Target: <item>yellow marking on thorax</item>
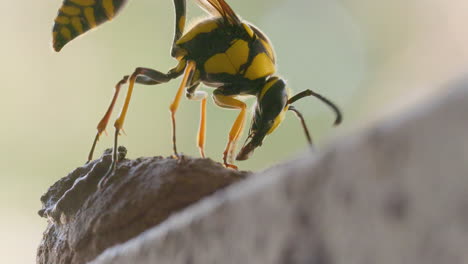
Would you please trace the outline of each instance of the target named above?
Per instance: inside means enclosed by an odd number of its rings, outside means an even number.
[[[70,0],[70,2],[74,3],[81,6],[93,6],[95,4],[95,0]]]
[[[272,78],[271,78],[263,87],[261,91],[260,95],[258,99],[259,101],[262,100],[263,97],[266,93],[278,80],[278,78],[276,77]]]
[[[235,68],[236,72],[239,72],[240,67],[247,62],[249,53],[249,49],[248,44],[246,41],[242,40],[236,40],[231,46],[225,53],[228,57],[230,62],[233,66]]]
[[[219,27],[216,21],[212,20],[205,20],[194,27],[180,38],[176,43],[178,45],[188,42],[192,40],[198,35],[204,33],[208,33]]]
[[[263,77],[269,76],[275,72],[275,66],[274,64],[267,54],[263,53],[260,53],[254,58],[251,64],[248,68],[244,76],[248,79],[253,80]]]
[[[251,38],[253,38],[255,34],[254,33],[252,30],[247,24],[243,23],[242,24],[243,28],[244,28]]]
[[[231,74],[233,75],[237,73],[237,72],[233,65],[230,61],[229,57],[224,53],[219,53],[209,58],[205,63],[204,67],[206,72],[210,74],[223,73]]]
[[[90,27],[91,28],[92,28],[96,27],[96,23],[95,19],[94,10],[92,7],[88,7],[84,9],[84,12],[86,20],[87,20]]]
[[[76,17],[72,17],[71,20],[72,25],[74,28],[78,33],[78,34],[82,34],[83,32],[83,28],[80,18],[75,16]]]
[[[72,16],[76,16],[80,14],[81,12],[82,11],[78,8],[73,6],[67,6],[65,5],[60,8],[60,11],[67,15]]]
[[[71,32],[68,28],[64,27],[62,27],[60,31],[61,34],[65,39],[70,40],[71,40],[72,36],[71,37]]]
[[[261,40],[261,41],[264,47],[265,47],[269,57],[270,57],[273,62],[275,61],[275,55],[272,45],[266,41],[262,39]]]
[[[64,16],[57,16],[57,18],[55,20],[56,23],[61,24],[68,24],[70,23],[70,19],[68,17]]]
[[[111,19],[113,18],[115,14],[114,13],[114,9],[113,0],[103,0],[102,5],[105,11],[106,15],[109,19]]]
[[[249,48],[247,42],[239,39],[234,42],[225,53],[220,53],[216,54],[208,59],[205,63],[204,67],[206,72],[211,74],[222,73],[233,74],[233,75],[238,73],[241,66],[247,62],[249,53]]]

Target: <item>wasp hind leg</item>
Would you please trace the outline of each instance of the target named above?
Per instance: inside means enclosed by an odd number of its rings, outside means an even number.
[[[235,95],[225,92],[225,87],[220,87],[213,92],[213,99],[215,103],[219,106],[223,108],[232,109],[237,109],[241,110],[232,126],[228,136],[228,142],[225,149],[223,153],[223,161],[225,167],[236,169],[238,167],[228,162],[229,155],[235,151],[235,145],[238,139],[241,135],[245,123],[246,115],[246,111],[247,107],[245,103],[239,100],[234,98]]]
[[[181,75],[185,67],[185,62],[183,59],[176,67],[172,69],[166,74],[160,72],[149,68],[136,68],[132,75],[130,77],[126,76],[116,85],[116,92],[108,110],[98,126],[98,133],[93,144],[91,151],[88,158],[91,160],[95,146],[100,134],[105,130],[116,99],[117,99],[118,89],[128,81],[129,83],[128,89],[125,100],[120,113],[114,124],[115,129],[114,140],[114,146],[112,154],[112,163],[107,173],[100,181],[99,185],[101,188],[115,170],[118,159],[117,154],[118,156],[118,137],[123,126],[128,109],[133,90],[134,84],[136,83],[148,85],[154,85],[167,82]]]
[[[105,132],[107,125],[114,107],[114,106],[119,94],[121,86],[127,82],[129,76],[124,76],[123,79],[116,84],[113,97],[112,96],[111,102],[105,114],[98,124],[97,127],[98,132],[97,133],[94,140],[90,151],[88,155],[88,159],[87,163],[93,159],[93,154],[97,143],[102,133]]]
[[[153,85],[167,82],[172,79],[176,78],[181,75],[183,70],[185,66],[185,61],[182,61],[181,63],[167,73],[165,74],[158,71],[147,68],[137,68],[132,75],[136,75],[135,83],[138,83],[148,85]],[[121,86],[128,82],[129,75],[125,76],[116,84],[113,97],[109,106],[105,114],[98,124],[97,129],[98,131],[93,142],[91,149],[88,155],[88,162],[92,160],[95,148],[98,141],[103,132],[105,131],[121,88]]]

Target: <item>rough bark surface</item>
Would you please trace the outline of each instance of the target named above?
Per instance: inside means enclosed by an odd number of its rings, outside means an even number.
[[[106,151],[101,158],[77,169],[51,186],[47,193],[40,197],[44,207],[38,212],[42,216],[48,218],[49,223],[37,253],[37,263],[44,264],[84,264],[98,256],[105,249],[128,240],[165,220],[173,213],[180,210],[228,185],[245,178],[247,173],[227,169],[209,159],[196,159],[185,157],[179,160],[159,157],[130,160],[124,159],[126,151],[122,146],[119,150],[121,159],[117,170],[112,179],[103,189],[98,189],[97,185],[102,176],[106,173],[111,161],[110,151]]]
[[[448,88],[447,95],[398,117],[386,121],[357,135],[349,136],[322,152],[315,154],[308,153],[298,160],[283,164],[233,186],[215,197],[209,198],[167,220],[162,224],[124,244],[107,250],[91,264],[189,264],[233,264],[244,263],[267,264],[351,264],[377,263],[382,264],[467,264],[468,258],[468,81]]]

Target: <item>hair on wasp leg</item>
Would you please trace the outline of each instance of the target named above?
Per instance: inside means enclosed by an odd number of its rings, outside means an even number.
[[[173,155],[178,156],[176,141],[176,113],[185,90],[186,99],[200,101],[200,120],[197,141],[201,156],[204,156],[206,121],[206,106],[207,92],[196,91],[201,84],[214,88],[212,98],[215,104],[222,108],[238,110],[238,114],[229,131],[227,143],[222,156],[224,167],[237,168],[231,161],[236,152],[236,145],[242,133],[247,117],[247,105],[238,97],[246,95],[255,97],[257,101],[246,142],[236,156],[236,160],[244,160],[250,157],[255,149],[262,145],[264,138],[275,130],[281,124],[287,111],[293,111],[300,121],[307,139],[311,142],[310,134],[301,113],[291,104],[300,99],[309,96],[314,96],[332,108],[336,115],[335,124],[340,124],[342,116],[336,104],[309,89],[291,97],[284,80],[276,75],[276,56],[269,39],[255,26],[241,19],[224,0],[199,0],[195,1],[210,15],[197,23],[189,30],[185,30],[186,16],[186,0],[173,0],[175,11],[175,26],[170,55],[177,60],[177,65],[166,73],[153,69],[141,67],[136,68],[131,75],[125,76],[117,83],[110,105],[98,126],[98,131],[87,159],[92,159],[94,149],[101,133],[105,130],[121,86],[128,83],[128,90],[120,113],[114,124],[115,129],[113,159],[112,164],[105,178],[109,177],[115,169],[118,161],[117,153],[118,139],[123,127],[135,84],[148,85],[162,84],[183,76],[175,97],[170,106],[172,134]],[[86,31],[114,18],[127,1],[123,0],[81,1],[64,0],[56,18],[53,30],[54,48],[58,52],[69,42]]]

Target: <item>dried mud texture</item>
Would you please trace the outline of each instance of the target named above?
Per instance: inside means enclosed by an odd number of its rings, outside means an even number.
[[[97,185],[102,176],[106,173],[111,161],[110,151],[108,149],[101,158],[76,169],[67,176],[56,182],[41,198],[44,207],[39,211],[39,215],[48,219],[49,224],[45,232],[37,253],[37,264],[81,264],[92,260],[107,248],[126,241],[167,219],[170,215],[223,188],[246,177],[248,173],[227,169],[209,159],[196,159],[185,157],[178,160],[170,158],[157,157],[132,160],[125,159],[126,149],[120,147],[119,154],[121,159],[116,172],[109,183],[102,189],[98,189]]]

